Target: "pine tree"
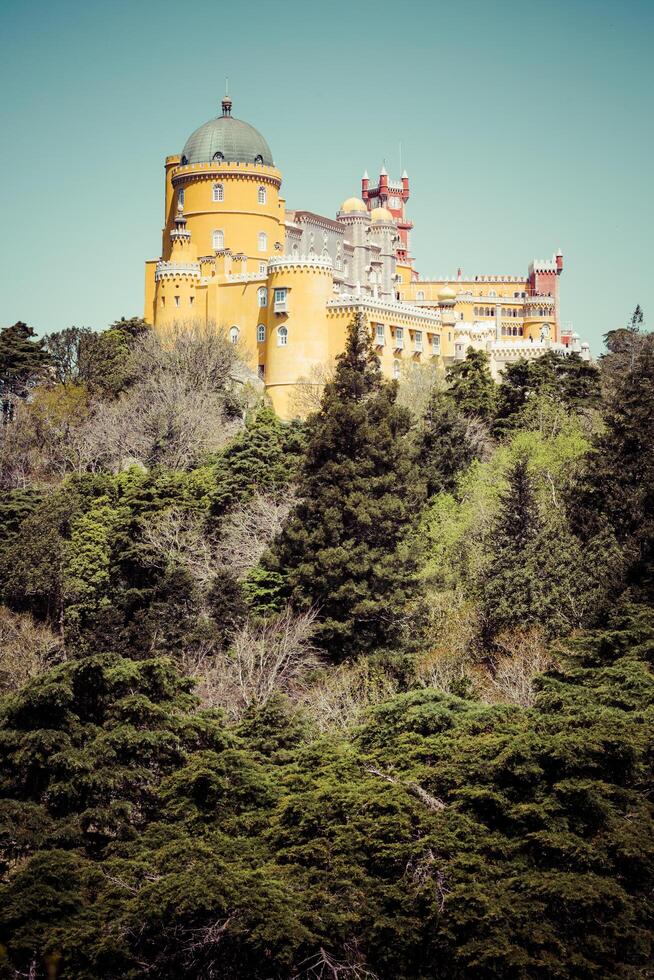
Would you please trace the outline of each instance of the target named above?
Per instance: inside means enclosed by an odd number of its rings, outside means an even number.
[[[449,493],[455,489],[457,474],[471,463],[475,457],[475,451],[470,439],[466,420],[461,416],[448,397],[435,388],[430,397],[416,440],[415,461],[429,497],[442,492]]]
[[[490,421],[494,414],[497,395],[497,387],[490,373],[489,356],[485,351],[475,350],[469,346],[465,359],[450,366],[447,370],[447,379],[450,385],[448,395],[454,402],[458,410],[465,416]]]
[[[416,474],[410,460],[406,438],[410,423],[409,413],[396,405],[397,384],[383,380],[363,317],[357,317],[349,327],[345,351],[338,359],[334,380],[326,385],[321,410],[309,421],[307,453],[299,484],[300,503],[275,548],[273,563],[285,578],[287,591],[297,608],[317,608],[321,621],[318,642],[336,659],[377,649],[396,641],[401,635],[405,603],[414,590],[413,560],[402,552],[402,545],[417,508]]]

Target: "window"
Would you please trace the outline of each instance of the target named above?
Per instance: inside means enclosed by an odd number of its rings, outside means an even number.
[[[417,293],[417,301],[424,301],[425,297],[424,291],[420,290]]]
[[[212,159],[216,162],[220,162],[224,160],[224,155],[222,152],[218,151],[216,152],[215,152]]]
[[[434,355],[440,354],[440,335],[434,334],[432,337],[432,351]]]
[[[212,245],[214,250],[219,250],[224,248],[224,232],[221,230],[214,230],[212,234]]]
[[[396,210],[400,208],[400,199],[396,196],[392,196],[389,200],[389,208]]]
[[[268,302],[268,296],[266,287],[259,287],[257,292],[258,296],[258,303],[260,308],[266,307]]]
[[[263,380],[265,375],[265,367],[263,364],[259,364],[258,367],[258,377]]]
[[[260,343],[265,342],[265,327],[262,323],[257,326],[257,342]]]
[[[274,292],[274,309],[276,313],[283,313],[287,311],[287,290],[284,288],[277,288]]]
[[[174,297],[175,305],[178,307],[180,304],[180,297],[179,295],[175,295]]]
[[[347,258],[344,262],[343,269],[344,274],[346,277],[349,273],[349,264]]]
[[[385,343],[385,329],[383,324],[377,323],[375,326],[375,341],[378,346],[383,346]]]
[[[181,159],[181,163],[182,165],[186,165],[188,162],[188,160],[186,156],[184,155],[182,155]]]
[[[259,273],[264,275],[267,271],[267,264],[264,262],[260,262],[259,265]]]
[[[414,331],[414,351],[419,352],[423,350],[423,344],[422,331]]]
[[[265,186],[260,186],[258,190],[258,203],[265,206],[267,199],[267,192]]]
[[[393,363],[393,378],[398,381],[400,377],[400,372],[401,368],[400,361],[396,359]]]
[[[184,203],[184,188],[180,188],[178,192],[178,205],[183,207]]]
[[[224,202],[224,187],[222,183],[214,183],[212,190],[212,198],[213,202]]]
[[[292,254],[295,258],[299,257],[299,245],[296,243],[294,243],[292,249]]]
[[[193,305],[194,301],[194,296],[191,296],[189,299],[189,304],[192,305]]]
[[[236,326],[231,326],[229,333],[229,339],[232,344],[237,344],[239,337],[239,328]]]
[[[280,326],[277,331],[277,346],[287,346],[288,338],[288,329],[284,326]]]
[[[266,251],[268,247],[267,236],[265,232],[260,232],[258,235],[258,251]]]
[[[404,345],[403,328],[399,327],[396,327],[394,332],[395,338],[395,349],[402,349]]]
[[[254,163],[257,165],[263,165],[263,159],[262,155],[256,155],[254,159]]]

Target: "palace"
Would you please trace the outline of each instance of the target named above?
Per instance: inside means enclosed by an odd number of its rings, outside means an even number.
[[[552,259],[531,262],[526,276],[492,275],[463,276],[460,270],[452,279],[421,280],[410,252],[411,223],[405,214],[411,188],[405,171],[399,181],[391,180],[384,167],[374,187],[366,172],[361,181],[361,196],[346,199],[334,219],[306,210],[288,210],[280,193],[282,180],[267,142],[255,128],[231,115],[232,100],[224,98],[221,115],[193,131],[180,154],[165,158],[165,218],[161,258],[146,263],[145,319],[156,328],[200,321],[224,329],[264,384],[275,409],[283,418],[295,415],[294,398],[301,386],[316,383],[344,346],[347,326],[356,312],[364,313],[385,375],[399,379],[408,364],[434,362],[444,366],[464,357],[469,346],[487,351],[496,378],[508,362],[553,350],[590,356],[588,345],[561,328],[558,281],[564,266],[560,250]]]

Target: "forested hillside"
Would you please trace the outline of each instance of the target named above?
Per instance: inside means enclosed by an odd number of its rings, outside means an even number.
[[[496,385],[483,352],[472,351],[444,374],[417,365],[398,383],[383,379],[364,322],[352,322],[345,353],[330,367],[319,407],[304,421],[280,422],[241,367],[240,352],[219,330],[179,329],[161,337],[137,319],[118,321],[102,333],[74,328],[40,339],[22,322],[0,332],[0,976],[8,978],[162,978],[386,980],[505,980],[651,977],[654,849],[651,770],[654,753],[654,341],[637,310],[627,328],[610,332],[598,365],[554,354],[511,364]]]

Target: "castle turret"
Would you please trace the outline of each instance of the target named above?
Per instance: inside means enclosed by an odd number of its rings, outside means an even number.
[[[315,324],[324,320],[327,303],[333,296],[333,268],[330,259],[281,257],[271,259],[268,265],[268,327],[265,352],[265,384],[273,399],[277,411],[285,417],[292,417],[293,412],[288,400],[300,378],[310,379],[312,369],[329,364],[339,349],[327,330],[315,330]]]
[[[155,284],[154,313],[157,327],[175,322],[188,323],[197,318],[196,291],[200,275],[200,265],[197,259],[197,251],[188,228],[181,202],[175,214],[173,228],[169,234],[170,244],[169,259],[159,261],[155,268]]]
[[[397,229],[397,240],[395,246],[395,256],[398,264],[406,267],[407,275],[403,278],[412,278],[411,269],[413,261],[410,255],[410,232],[414,224],[406,218],[405,206],[410,196],[410,186],[408,174],[405,169],[399,181],[390,179],[385,166],[381,170],[377,186],[370,188],[367,171],[362,182],[362,198],[371,212],[376,208],[385,208],[390,212]]]

